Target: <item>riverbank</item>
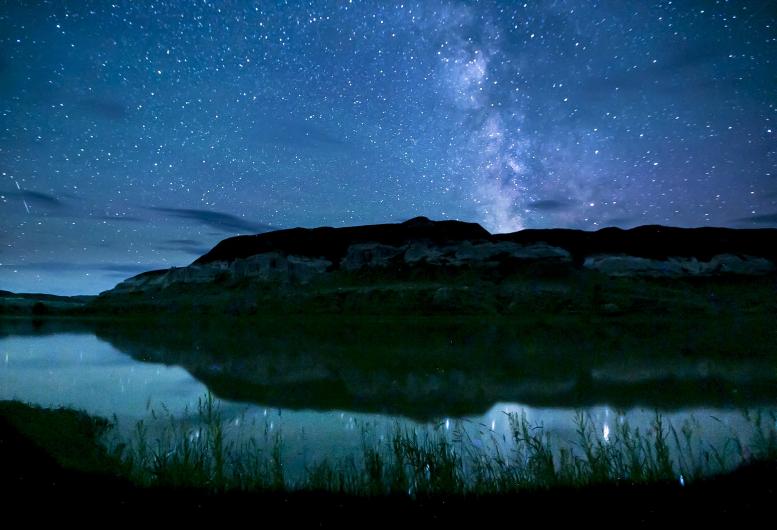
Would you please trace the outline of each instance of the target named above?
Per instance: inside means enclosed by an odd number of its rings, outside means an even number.
[[[768,515],[777,497],[777,466],[773,460],[751,461],[730,473],[699,479],[683,485],[677,480],[640,483],[626,481],[602,483],[585,487],[530,487],[517,492],[478,495],[432,493],[414,496],[395,494],[355,494],[311,489],[299,491],[267,488],[254,491],[225,490],[216,492],[212,487],[153,485],[142,486],[129,479],[118,453],[107,450],[100,440],[108,427],[107,422],[68,410],[47,410],[4,401],[0,407],[0,462],[6,510],[22,513],[33,508],[32,516],[51,510],[60,515],[91,517],[101,514],[136,516],[160,511],[184,518],[207,516],[230,518],[250,513],[263,520],[281,518],[287,522],[296,521],[329,526],[377,521],[381,523],[436,523],[469,520],[490,521],[497,517],[527,522],[624,522],[631,526],[687,522],[729,522],[738,524]]]

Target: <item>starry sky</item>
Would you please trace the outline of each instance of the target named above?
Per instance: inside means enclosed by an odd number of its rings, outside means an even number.
[[[401,221],[417,215],[478,222],[494,233],[541,227],[602,228],[644,225],[777,227],[777,0],[737,1],[564,0],[516,2],[414,1],[261,2],[255,1],[48,1],[6,0],[0,3],[0,290],[92,295],[144,270],[186,265],[225,237],[288,227],[340,226]]]

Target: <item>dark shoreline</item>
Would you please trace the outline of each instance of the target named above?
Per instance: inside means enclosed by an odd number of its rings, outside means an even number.
[[[68,432],[63,426],[91,425],[88,418],[75,416],[72,411],[43,411],[13,404],[10,414],[5,406],[0,417],[0,464],[5,514],[86,518],[164,515],[184,519],[206,517],[229,519],[251,516],[328,526],[435,522],[488,521],[495,517],[522,522],[622,522],[630,526],[672,525],[678,523],[740,523],[771,516],[777,496],[777,463],[764,461],[750,463],[728,474],[701,480],[683,487],[678,482],[641,485],[622,483],[583,488],[568,488],[530,491],[506,495],[460,496],[434,496],[415,499],[392,496],[363,497],[321,492],[238,492],[214,493],[198,489],[175,489],[155,487],[139,487],[116,475],[94,469],[86,470],[61,465],[61,454],[80,455],[93,464],[101,458],[109,460],[110,456],[95,449],[94,431]],[[54,457],[42,447],[41,433],[30,434],[31,416],[45,414],[50,425],[58,429],[58,456]],[[28,427],[18,428],[19,421],[25,421]]]

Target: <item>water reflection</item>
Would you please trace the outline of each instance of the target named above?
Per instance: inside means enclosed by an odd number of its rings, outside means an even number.
[[[633,324],[609,322],[595,329],[563,321],[552,323],[473,319],[432,319],[425,321],[316,319],[247,322],[219,319],[195,322],[144,322],[133,325],[98,324],[93,328],[96,335],[137,360],[182,366],[221,398],[284,408],[325,410],[338,409],[406,416],[421,420],[482,414],[496,402],[514,401],[540,406],[580,407],[605,403],[622,408],[643,407],[670,409],[694,405],[726,407],[777,403],[777,362],[767,343],[756,340],[763,332],[757,325],[707,326],[701,332],[669,319],[658,329],[632,328]]]
[[[0,372],[0,398],[5,399],[17,399],[48,406],[71,406],[106,416],[116,414],[121,417],[139,417],[145,414],[150,402],[164,402],[173,409],[180,410],[207,391],[206,386],[194,379],[184,368],[136,362],[92,334],[13,336],[0,339],[0,350],[5,360]]]
[[[212,389],[222,400],[225,430],[236,436],[281,432],[291,475],[324,458],[337,460],[360,452],[366,436],[383,441],[396,428],[447,433],[451,438],[465,433],[477,448],[511,439],[510,414],[521,416],[562,440],[576,440],[576,417],[582,410],[597,426],[597,434],[606,444],[625,422],[648,433],[655,418],[654,407],[664,407],[663,414],[677,429],[690,420],[706,444],[722,444],[734,435],[747,433],[749,426],[737,407],[774,405],[774,369],[765,359],[729,365],[738,385],[717,381],[719,388],[738,390],[734,393],[709,392],[712,384],[693,371],[689,379],[664,380],[655,388],[645,390],[645,381],[598,384],[589,374],[619,360],[615,353],[577,342],[577,355],[566,365],[559,363],[559,353],[536,350],[547,336],[521,338],[522,329],[501,330],[486,326],[426,326],[426,335],[412,329],[396,334],[372,326],[308,330],[232,326],[226,334],[195,325],[183,330],[81,323],[74,328],[19,325],[0,334],[0,399],[15,399],[49,406],[66,405],[109,417],[115,414],[123,431],[130,432],[136,420],[148,419],[150,410],[163,407],[182,422],[193,417],[198,399]],[[653,354],[657,366],[678,372],[672,357]],[[742,374],[756,373],[760,376],[747,381]],[[758,392],[770,384],[771,391]]]

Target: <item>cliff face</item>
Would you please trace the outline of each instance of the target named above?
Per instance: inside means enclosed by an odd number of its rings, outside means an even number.
[[[398,224],[384,224],[337,228],[326,227],[311,229],[298,228],[265,233],[252,236],[240,236],[226,239],[218,244],[210,251],[195,261],[195,266],[218,261],[231,261],[269,252],[312,258],[323,258],[337,264],[352,245],[371,243],[398,247],[417,241],[425,241],[435,245],[449,242],[489,240],[492,236],[478,224],[455,221],[431,221],[423,216]]]
[[[559,270],[589,270],[608,276],[670,278],[729,275],[767,275],[775,272],[777,257],[777,229],[741,230],[714,228],[686,229],[655,226],[646,226],[628,230],[609,228],[594,232],[571,230],[526,230],[510,234],[491,235],[477,224],[454,221],[431,221],[426,218],[416,218],[403,223],[338,228],[294,229],[226,239],[187,267],[144,273],[119,283],[108,295],[163,289],[173,285],[206,284],[238,280],[304,283],[333,272],[353,273],[368,270],[390,273],[418,269],[445,272],[467,270],[489,277],[489,271],[498,270],[503,274],[530,264],[536,271],[546,266]]]
[[[103,294],[118,294],[163,289],[174,285],[195,284],[208,284],[230,280],[247,279],[261,281],[292,281],[304,282],[325,272],[332,265],[329,260],[290,255],[284,255],[278,252],[265,252],[256,255],[230,261],[215,261],[203,264],[195,263],[186,267],[155,271],[130,278],[120,283],[113,289]]]
[[[484,241],[473,243],[468,241],[436,245],[427,241],[413,241],[400,246],[393,246],[376,243],[355,244],[347,247],[342,257],[336,261],[327,259],[269,251],[239,259],[211,261],[206,263],[196,262],[189,266],[139,275],[123,281],[110,292],[117,293],[163,288],[176,284],[210,283],[227,280],[248,280],[304,283],[333,271],[353,272],[381,269],[385,271],[425,267],[429,268],[462,269],[494,269],[508,262],[543,262],[548,264],[571,263],[570,254],[563,249],[542,244],[524,246],[513,243]]]

